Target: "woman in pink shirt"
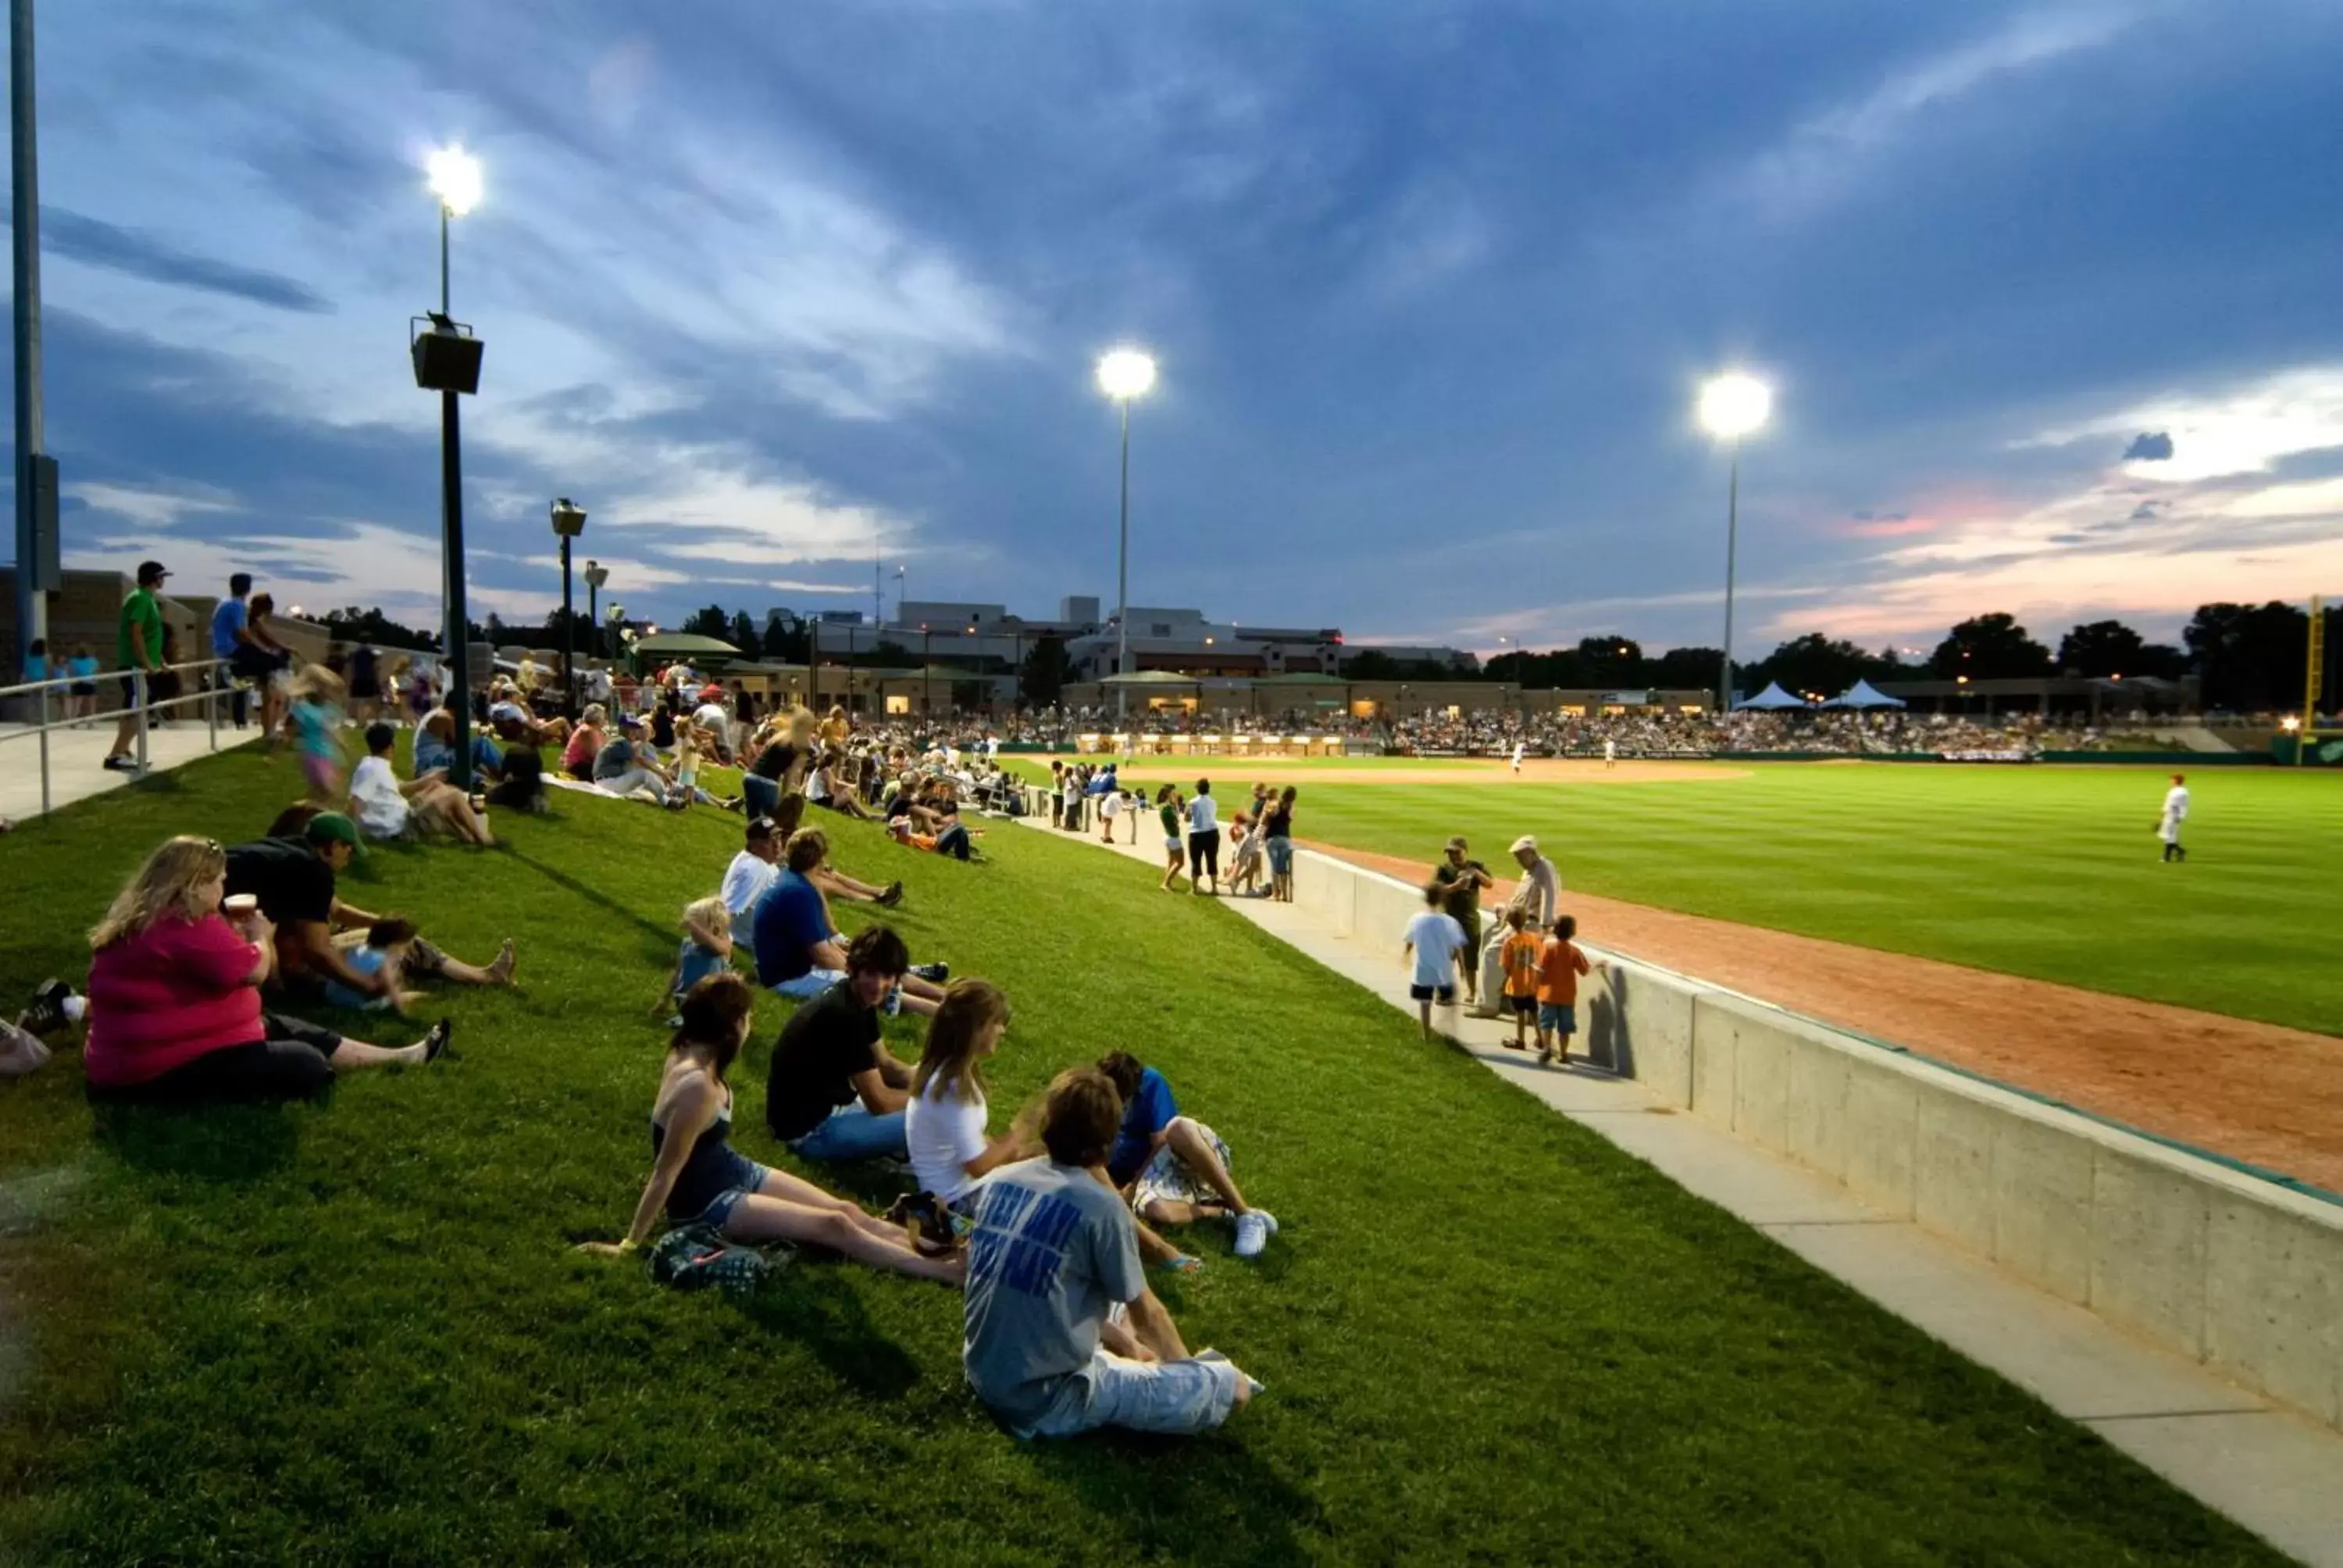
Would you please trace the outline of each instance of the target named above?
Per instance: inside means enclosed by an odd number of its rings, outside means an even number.
[[[259,988],[270,970],[273,928],[256,910],[231,920],[220,911],[226,860],[216,840],[181,835],[152,853],[89,936],[94,952],[85,1057],[88,1092],[95,1098],[159,1101],[291,1098],[315,1094],[337,1072],[395,1062],[421,1063],[437,1059],[450,1032],[446,1020],[413,1046],[391,1050],[346,1038],[299,1020],[263,1012]]]

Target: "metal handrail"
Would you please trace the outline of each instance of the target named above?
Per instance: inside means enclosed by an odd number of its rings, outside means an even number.
[[[147,680],[153,675],[197,671],[212,672],[226,668],[227,661],[211,658],[165,666],[66,675],[0,688],[0,699],[30,694],[38,698],[40,723],[0,735],[0,741],[36,735],[39,739],[43,815],[53,810],[49,733],[84,722],[69,717],[52,723],[49,719],[49,699],[53,689],[106,679],[131,678],[137,719],[136,778],[149,772],[149,716],[155,709],[174,708],[191,702],[206,703],[209,749],[218,750],[217,701],[224,689],[216,684],[206,684],[202,689],[151,705],[147,699]]]

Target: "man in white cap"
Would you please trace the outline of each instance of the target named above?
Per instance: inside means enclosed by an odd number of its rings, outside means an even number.
[[[1504,909],[1523,908],[1528,929],[1543,931],[1549,928],[1558,914],[1561,883],[1557,868],[1541,854],[1535,836],[1525,834],[1513,842],[1510,852],[1522,873]],[[1502,918],[1490,922],[1479,966],[1481,974],[1494,976],[1503,973],[1499,950],[1511,932],[1507,921]],[[1473,1010],[1474,1016],[1495,1017],[1500,986],[1493,984],[1483,988]]]

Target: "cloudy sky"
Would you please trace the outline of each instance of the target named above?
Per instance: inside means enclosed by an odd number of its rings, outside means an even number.
[[[367,602],[428,622],[438,578],[437,402],[408,377],[405,321],[436,300],[436,234],[423,158],[456,140],[484,161],[488,200],[455,231],[456,309],[488,343],[483,390],[464,407],[474,612],[539,615],[558,597],[546,501],[571,495],[628,610],[670,619],[693,605],[868,608],[875,558],[911,592],[1049,614],[1064,593],[1114,594],[1116,416],[1090,381],[1096,354],[1127,339],[1158,353],[1162,382],[1134,412],[1132,598],[1259,624],[1342,625],[1353,637],[1541,646],[1599,631],[1715,644],[1723,577],[1725,461],[1689,416],[1704,374],[1744,366],[1776,385],[1777,418],[1745,450],[1740,581],[1744,656],[1809,628],[1917,645],[1971,611],[2012,609],[2043,633],[2111,612],[2169,636],[2197,601],[2343,589],[2343,7],[2328,0],[1917,5],[1835,0],[1086,5],[907,0],[359,4],[359,0],[53,0],[40,8],[49,436],[66,478],[68,560],[100,565],[155,553],[198,585],[244,565],[299,604]]]

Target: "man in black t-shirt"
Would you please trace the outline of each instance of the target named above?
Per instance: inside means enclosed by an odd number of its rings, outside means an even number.
[[[904,1121],[912,1070],[889,1051],[881,1040],[880,1010],[909,969],[908,952],[900,936],[881,924],[860,931],[846,947],[847,978],[799,1009],[783,1028],[771,1057],[765,1110],[771,1132],[802,1158],[824,1162],[880,1157],[909,1158]]]
[[[391,989],[382,974],[366,974],[352,967],[331,940],[335,924],[372,926],[379,917],[344,903],[337,898],[336,875],[349,865],[358,848],[357,831],[350,818],[328,811],[310,819],[301,839],[266,839],[227,848],[225,896],[251,895],[257,899],[261,913],[275,929],[276,981],[287,989],[314,989],[332,980],[366,997],[384,995]]]

